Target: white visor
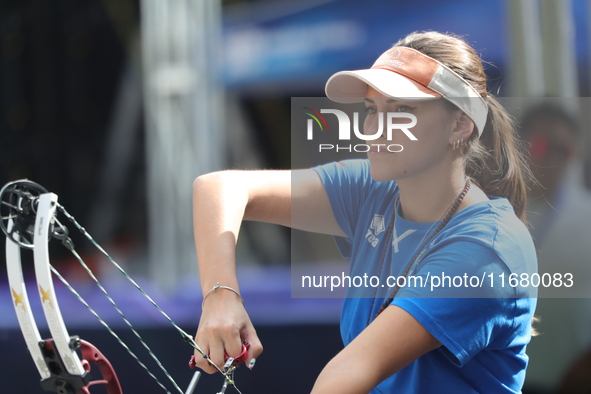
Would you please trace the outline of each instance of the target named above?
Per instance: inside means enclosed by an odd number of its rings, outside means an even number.
[[[434,59],[420,52],[408,47],[393,47],[380,56],[370,69],[351,71],[341,71],[331,76],[326,85],[326,94],[329,99],[341,103],[352,103],[362,101],[366,94],[368,84],[384,96],[409,101],[431,100],[442,97],[456,105],[459,109],[466,113],[474,123],[480,137],[485,126],[488,112],[488,107],[483,97],[465,80],[446,66]]]

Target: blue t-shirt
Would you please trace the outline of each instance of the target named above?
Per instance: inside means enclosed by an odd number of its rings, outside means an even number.
[[[399,278],[400,288],[392,304],[399,306],[409,313],[443,345],[424,355],[377,386],[371,393],[520,393],[528,360],[525,349],[531,337],[531,322],[536,304],[535,293],[530,287],[511,286],[508,279],[512,273],[528,277],[537,271],[536,254],[530,234],[506,199],[493,197],[488,201],[474,204],[458,212],[426,246],[419,249],[436,229],[439,223],[414,223],[401,217],[394,204],[399,191],[396,182],[376,182],[370,177],[369,160],[347,160],[314,168],[319,175],[328,194],[336,220],[347,237],[336,237],[337,245],[344,256],[351,259],[350,278],[373,278],[371,285],[348,288],[341,316],[341,333],[346,346],[373,320],[384,301],[392,291],[393,278]],[[410,270],[407,283],[402,282],[400,277],[411,260],[424,249],[423,253]],[[394,215],[394,226],[389,230]]]

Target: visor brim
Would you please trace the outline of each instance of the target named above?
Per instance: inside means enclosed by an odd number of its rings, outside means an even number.
[[[367,87],[370,86],[386,97],[407,101],[421,101],[437,99],[442,97],[440,94],[427,88],[420,84],[404,76],[384,69],[365,69],[367,70],[342,71],[332,75],[326,84],[325,90],[327,97],[333,101],[341,103],[354,103],[363,101],[367,93]]]

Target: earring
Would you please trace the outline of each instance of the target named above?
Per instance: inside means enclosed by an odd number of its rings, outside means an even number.
[[[452,149],[455,150],[459,149],[459,147],[463,145],[463,139],[459,139],[455,141],[454,141],[452,145]]]

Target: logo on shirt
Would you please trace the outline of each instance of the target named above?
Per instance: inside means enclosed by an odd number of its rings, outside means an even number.
[[[374,234],[377,236],[378,235],[385,230],[384,218],[383,215],[380,215],[376,214],[373,219],[370,226],[370,229],[374,230]]]
[[[409,235],[413,233],[418,230],[413,229],[409,229],[399,236],[397,235],[396,228],[394,228],[393,231],[393,240],[392,244],[394,248],[394,253],[398,253],[399,251],[399,242],[405,238]]]
[[[384,219],[383,215],[376,214],[372,220],[369,228],[367,232],[365,237],[370,244],[374,247],[379,243],[379,238],[376,237],[385,230],[385,226]]]

